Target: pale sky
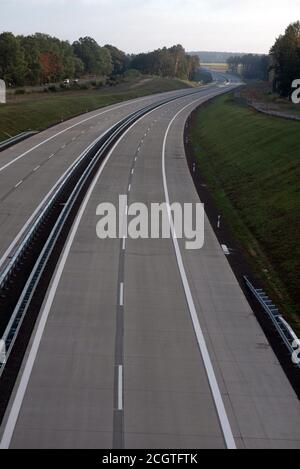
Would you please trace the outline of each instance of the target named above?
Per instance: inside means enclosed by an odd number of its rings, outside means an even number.
[[[300,0],[122,0],[0,0],[0,31],[10,31],[16,34],[31,34],[35,32],[47,33],[72,42],[82,36],[93,36],[100,45],[110,43],[129,53],[152,50],[161,47],[181,43],[188,51],[195,50],[265,53],[269,51],[277,36],[283,32],[289,23],[300,20]]]

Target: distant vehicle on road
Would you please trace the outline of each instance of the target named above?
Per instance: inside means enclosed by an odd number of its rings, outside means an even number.
[[[70,83],[70,79],[65,79],[63,82],[64,85],[69,85]]]

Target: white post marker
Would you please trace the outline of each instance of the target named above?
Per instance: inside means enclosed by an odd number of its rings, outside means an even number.
[[[228,256],[230,255],[230,252],[227,246],[222,244],[221,246],[223,250],[223,251],[227,257]]]
[[[4,340],[0,340],[0,364],[5,364],[6,362],[6,345]]]
[[[6,85],[4,81],[0,79],[0,104],[6,104]]]

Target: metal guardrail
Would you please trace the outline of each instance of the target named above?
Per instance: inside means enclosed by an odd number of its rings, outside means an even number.
[[[40,132],[34,131],[26,131],[28,132],[23,132],[0,143],[0,152],[32,136]]]
[[[278,309],[273,303],[264,290],[255,288],[245,275],[244,278],[246,285],[268,315],[287,348],[291,356],[292,356],[295,351],[295,347],[292,345],[300,344],[300,340],[295,333],[291,327],[283,317],[280,313]],[[300,363],[296,365],[300,369]]]
[[[160,101],[154,105],[150,105],[135,112],[122,120],[109,129],[89,146],[76,162],[70,169],[63,180],[45,204],[43,208],[6,266],[0,276],[0,290],[4,288],[14,274],[23,255],[31,244],[36,234],[45,221],[49,213],[70,180],[83,161],[87,159],[88,164],[78,180],[67,200],[47,239],[29,276],[4,332],[2,339],[5,343],[6,351],[6,362],[14,344],[23,320],[36,288],[52,252],[61,233],[67,219],[81,191],[101,158],[116,139],[133,123],[141,117],[151,111],[158,108],[167,103],[196,93],[198,92],[189,92],[179,97],[171,98]],[[0,377],[6,363],[0,364]]]

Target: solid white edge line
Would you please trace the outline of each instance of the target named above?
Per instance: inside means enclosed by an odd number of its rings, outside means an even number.
[[[40,211],[45,203],[61,182],[65,177],[72,167],[74,167],[79,160],[96,142],[100,138],[106,133],[104,132],[103,134],[91,143],[65,171],[62,176],[58,179],[54,185],[46,195],[38,206],[29,218],[25,223],[21,229],[0,259],[0,268],[11,253],[12,250],[17,244],[29,226]],[[19,185],[24,181],[20,181]]]
[[[99,137],[83,151],[71,166],[69,166],[63,175],[59,178],[55,184],[50,190],[33,213],[25,223],[10,245],[8,247],[0,259],[0,269],[4,263],[9,255],[10,255],[12,250],[17,244],[27,229],[43,206],[47,200],[55,190],[66,175],[72,166],[74,166],[83,154],[88,151],[99,138]],[[149,99],[149,96],[144,98],[139,98],[137,99],[105,111],[103,111],[80,122],[62,131],[37,145],[26,152],[16,159],[11,162],[11,164],[32,151],[63,133],[85,122],[98,116],[115,110],[131,104]],[[49,156],[49,160],[56,155],[54,153]],[[109,129],[105,131],[100,137],[104,135]],[[2,169],[0,167],[0,173],[4,166]],[[19,187],[20,183],[19,185],[15,188]],[[184,98],[185,96],[181,97]]]
[[[47,321],[55,296],[61,277],[82,218],[93,191],[99,179],[115,149],[119,144],[132,129],[139,122],[145,117],[160,109],[156,108],[140,118],[128,128],[116,142],[104,160],[91,185],[80,208],[65,246],[50,287],[42,310],[40,313],[37,327],[27,359],[22,374],[4,429],[0,444],[0,449],[8,449],[10,445],[13,434],[28,385],[29,381],[41,341]],[[168,102],[160,107],[168,106]],[[203,96],[196,101],[203,99]],[[192,105],[195,101],[189,104]],[[209,98],[210,95],[205,98]]]
[[[179,111],[170,122],[166,132],[163,144],[162,157],[162,169],[165,197],[168,209],[168,215],[177,262],[183,285],[194,329],[206,371],[217,412],[224,437],[226,443],[227,449],[237,449],[225,407],[207,347],[194,302],[184,266],[179,245],[178,243],[170,206],[170,201],[167,183],[165,162],[166,144],[170,129],[177,118],[182,112],[195,103],[191,103]]]
[[[39,316],[39,320],[28,357],[25,365],[23,371],[18,388],[15,395],[5,426],[0,444],[0,449],[8,449],[10,445],[14,430],[16,425],[27,388],[34,364],[47,321],[55,296],[63,271],[82,218],[95,187],[111,156],[118,145],[132,129],[139,122],[145,117],[148,116],[158,109],[154,109],[144,116],[142,116],[124,132],[114,145],[104,160],[89,189],[79,210],[78,214],[74,223],[58,265],[55,274],[48,292],[46,300],[42,310]],[[168,105],[166,102],[162,107]]]
[[[121,411],[123,410],[123,366],[121,365],[119,365],[118,370],[118,410]]]
[[[59,136],[80,125],[98,117],[101,115],[105,114],[135,103],[149,99],[154,96],[147,96],[149,97],[140,98],[124,103],[109,109],[107,109],[85,119],[64,129],[39,143],[17,157],[0,168],[0,173],[6,169],[19,160],[33,151],[52,140]],[[94,110],[90,112],[95,112]],[[46,131],[50,129],[45,129]]]

